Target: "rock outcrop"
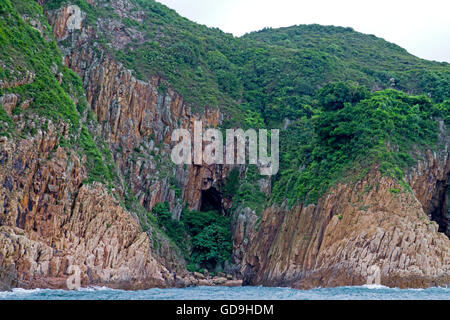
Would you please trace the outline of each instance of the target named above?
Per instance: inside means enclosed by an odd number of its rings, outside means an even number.
[[[191,275],[185,271],[185,263],[167,239],[156,230],[143,231],[136,217],[122,206],[118,199],[129,190],[149,213],[157,202],[168,201],[175,218],[179,218],[185,203],[191,209],[201,209],[205,190],[219,190],[232,167],[219,165],[196,165],[176,166],[170,161],[171,135],[175,128],[192,129],[196,120],[202,120],[204,127],[219,127],[224,117],[219,108],[194,108],[185,102],[180,94],[167,87],[163,79],[156,75],[144,81],[138,79],[112,56],[111,52],[100,43],[96,28],[85,23],[86,15],[75,6],[67,5],[46,14],[63,55],[64,63],[78,74],[82,80],[89,106],[82,117],[90,132],[105,141],[120,174],[121,184],[114,186],[117,198],[101,183],[83,184],[87,174],[83,159],[76,151],[59,146],[58,140],[68,134],[64,124],[49,122],[48,131],[18,139],[2,137],[0,141],[0,289],[16,286],[28,288],[40,287],[65,288],[73,275],[80,274],[80,285],[102,285],[116,288],[135,289],[155,287],[198,285],[240,285],[241,281],[224,277],[208,278],[201,275]],[[439,153],[427,152],[406,177],[412,191],[374,170],[354,184],[339,184],[315,205],[289,207],[285,204],[266,208],[260,216],[248,208],[239,208],[235,213],[232,225],[234,277],[243,277],[244,284],[309,288],[320,286],[358,285],[370,283],[401,287],[423,287],[450,284],[450,239],[450,216],[446,202],[450,171],[449,147]],[[131,37],[120,22],[100,19],[96,27],[114,33],[110,45],[114,50],[123,48],[132,40],[139,42],[144,41],[138,31]],[[117,16],[141,22],[140,11],[129,10],[129,1],[114,1],[112,8]],[[0,97],[0,103],[10,117],[20,100],[14,93]],[[0,83],[0,88],[11,88],[33,82],[36,75],[28,72],[17,80]],[[261,180],[260,190],[270,196],[270,180]],[[221,209],[232,208],[231,199],[221,199]],[[96,6],[97,1],[87,1]]]
[[[427,214],[428,208],[433,207],[437,182],[448,176],[449,157],[447,151],[440,153],[441,158],[436,158],[436,154],[428,153],[426,158],[412,172],[409,178],[413,191],[409,191],[390,178],[382,175],[375,169],[367,176],[353,185],[341,184],[334,188],[331,193],[321,198],[316,205],[288,207],[271,207],[265,210],[258,227],[250,236],[249,248],[243,258],[242,269],[245,284],[279,286],[292,286],[298,288],[305,288],[349,285],[378,284],[394,287],[424,287],[450,284],[450,239],[443,233],[438,232],[439,227],[437,223],[430,220]]]
[[[114,155],[114,159],[124,177],[128,178],[133,192],[144,207],[149,211],[158,202],[168,201],[177,216],[181,213],[182,204],[176,200],[174,187],[169,180],[169,176],[175,177],[179,188],[182,193],[180,198],[192,209],[199,209],[201,205],[201,192],[216,184],[220,184],[227,173],[227,168],[220,166],[198,166],[188,165],[184,168],[175,168],[170,160],[171,142],[171,135],[174,129],[179,128],[193,129],[194,121],[202,121],[204,127],[217,127],[221,122],[223,117],[218,108],[204,108],[193,113],[192,107],[184,103],[182,96],[169,88],[163,92],[159,88],[163,80],[156,75],[147,81],[137,80],[131,72],[105,52],[102,47],[94,43],[97,35],[93,29],[88,27],[83,28],[78,32],[69,34],[66,23],[70,16],[70,10],[63,8],[48,14],[56,39],[64,39],[69,36],[71,47],[61,47],[65,57],[65,64],[79,74],[83,80],[89,104],[100,126],[95,129],[109,145]],[[120,8],[115,8],[119,15],[123,13]]]
[[[422,155],[420,160],[416,166],[412,168],[406,177],[417,198],[423,206],[424,211],[430,219],[437,222],[439,227],[439,231],[444,233],[450,238],[450,209],[447,191],[450,183],[450,154],[448,144],[447,147],[438,152],[429,151]],[[445,141],[450,141],[450,137],[444,136]]]
[[[34,138],[3,141],[0,146],[0,179],[2,186],[0,190],[0,259],[0,268],[14,274],[10,278],[10,282],[16,282],[23,287],[66,287],[67,278],[72,274],[71,268],[79,268],[81,285],[104,285],[123,288],[145,288],[157,286],[166,286],[170,284],[171,274],[166,268],[171,262],[170,254],[166,254],[166,260],[157,254],[152,242],[129,212],[125,211],[116,199],[99,183],[84,185],[82,181],[86,176],[86,171],[77,155],[65,148],[57,147],[58,139],[56,127],[50,122],[48,132],[39,132]],[[169,244],[159,244],[163,247]]]
[[[83,181],[87,174],[82,161],[76,153],[58,146],[59,134],[65,135],[64,125],[60,128],[50,124],[48,132],[40,132],[33,138],[21,140],[5,139],[1,142],[1,155],[0,180],[4,187],[0,192],[1,203],[0,226],[0,267],[9,285],[25,287],[66,287],[66,281],[75,270],[70,266],[75,266],[81,275],[81,285],[101,285],[133,289],[160,286],[191,284],[184,267],[184,262],[166,238],[153,230],[144,233],[133,215],[123,209],[122,205],[101,184],[85,185]],[[184,201],[192,209],[200,209],[202,193],[226,177],[226,169],[220,166],[199,166],[189,165],[184,168],[176,168],[170,161],[170,139],[173,128],[192,128],[195,120],[202,120],[205,127],[216,127],[222,119],[218,109],[205,109],[193,113],[182,97],[169,88],[165,93],[158,89],[162,80],[156,76],[146,81],[138,80],[100,47],[91,46],[91,41],[97,37],[93,28],[83,27],[84,13],[70,5],[47,13],[55,38],[70,43],[69,47],[62,46],[65,64],[79,74],[83,81],[89,106],[97,121],[88,128],[106,141],[121,175],[131,187],[131,191],[149,212],[156,203],[168,200],[176,218],[180,216]],[[2,97],[2,105],[10,115],[18,100],[15,95]],[[115,185],[116,193],[123,195],[124,185]],[[174,283],[172,272],[176,272],[182,281]],[[176,196],[177,189],[182,193]]]

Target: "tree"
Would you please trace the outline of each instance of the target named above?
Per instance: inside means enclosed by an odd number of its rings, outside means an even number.
[[[345,103],[351,103],[353,104],[358,102],[369,97],[369,92],[366,87],[362,86],[352,82],[338,82],[334,83],[330,83],[326,85],[318,92],[317,97],[319,104],[323,109],[328,111],[342,109]]]

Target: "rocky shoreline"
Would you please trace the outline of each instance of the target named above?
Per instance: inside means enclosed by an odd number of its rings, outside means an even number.
[[[175,281],[175,286],[178,287],[203,286],[217,286],[234,287],[238,287],[243,285],[243,281],[235,278],[232,275],[220,273],[216,276],[206,275],[198,272],[194,272],[187,275],[183,277],[177,278]]]
[[[94,283],[87,285],[82,285],[81,288],[86,287],[107,287],[113,289],[129,290],[132,291],[156,288],[163,288],[167,289],[172,288],[201,287],[207,286],[208,287],[218,286],[225,287],[241,287],[244,281],[234,278],[233,275],[220,273],[214,276],[197,272],[190,272],[181,276],[176,276],[172,279],[167,281],[166,285],[150,286],[145,286],[137,287],[133,282],[109,283]],[[59,278],[45,279],[46,283],[42,282],[39,286],[37,282],[33,284],[19,280],[13,269],[9,270],[10,271],[2,269],[0,272],[0,291],[10,291],[15,288],[34,289],[69,289],[67,285],[67,278]]]

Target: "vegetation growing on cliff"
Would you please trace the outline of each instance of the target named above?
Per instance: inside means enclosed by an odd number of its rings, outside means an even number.
[[[87,103],[82,82],[77,74],[62,64],[61,53],[54,40],[51,29],[46,20],[41,7],[35,1],[25,0],[14,1],[6,0],[0,8],[0,80],[4,83],[12,83],[19,81],[18,85],[7,85],[0,89],[0,96],[7,94],[14,94],[18,96],[18,102],[13,111],[13,116],[17,116],[26,125],[20,133],[16,132],[15,123],[2,107],[0,110],[0,135],[18,135],[22,137],[36,134],[38,128],[47,132],[48,122],[28,121],[30,115],[34,113],[55,123],[64,123],[68,130],[64,137],[63,124],[59,128],[59,145],[77,151],[81,157],[86,156],[85,164],[88,176],[84,183],[102,182],[112,191],[113,183],[120,184],[111,151],[102,145],[102,139],[91,134],[87,128],[93,120],[87,117]],[[33,19],[33,23],[41,26],[39,30],[32,27],[27,19]],[[28,101],[29,105],[27,109],[21,108],[21,104]]]
[[[360,34],[349,28],[316,26],[298,26],[273,30],[268,29],[239,38],[191,22],[153,0],[129,0],[133,7],[121,17],[109,1],[95,8],[84,0],[73,0],[86,15],[85,24],[97,30],[97,37],[91,39],[107,53],[119,60],[139,78],[147,79],[156,73],[163,78],[159,91],[176,90],[196,110],[219,107],[225,116],[223,127],[284,128],[281,133],[280,173],[272,179],[272,200],[276,203],[314,202],[337,182],[356,174],[360,175],[375,164],[382,172],[402,181],[402,170],[415,163],[410,150],[433,146],[436,141],[439,118],[449,125],[450,87],[450,68],[449,64],[424,61],[409,54],[403,49],[374,36]],[[81,79],[61,63],[61,55],[39,5],[31,0],[5,1],[0,4],[0,79],[4,81],[20,80],[32,74],[31,80],[18,86],[0,89],[0,96],[10,93],[19,95],[19,104],[27,100],[31,101],[29,109],[15,108],[14,116],[33,113],[69,126],[69,138],[60,140],[60,145],[74,149],[87,158],[85,164],[88,170],[87,183],[98,181],[109,185],[111,190],[115,182],[124,188],[123,201],[126,208],[138,213],[142,225],[156,223],[191,259],[190,269],[215,266],[227,260],[231,251],[230,220],[213,212],[206,213],[183,211],[181,222],[173,219],[167,204],[157,204],[149,218],[135,195],[117,176],[112,154],[94,132],[95,124],[88,109]],[[224,189],[224,195],[233,198],[234,207],[245,206],[260,212],[267,203],[267,197],[260,189],[256,167],[250,166],[241,177],[237,170],[231,172]],[[0,108],[0,135],[13,135],[15,128],[14,121]],[[131,40],[124,44],[114,44],[114,37],[107,28],[109,21],[114,21]],[[56,10],[69,0],[46,1],[46,9]],[[26,21],[36,18],[43,27],[37,31]],[[176,181],[170,181],[177,198],[182,196]],[[142,21],[135,16],[136,11],[143,14]],[[20,134],[34,134],[31,129]],[[40,128],[46,130],[45,121]]]
[[[415,164],[417,159],[413,159],[410,154],[413,149],[429,148],[435,146],[437,141],[437,119],[442,119],[450,111],[434,103],[426,96],[410,96],[402,92],[390,89],[370,94],[365,87],[361,87],[351,83],[336,83],[327,85],[318,92],[316,114],[310,119],[304,119],[288,130],[288,134],[295,137],[284,149],[282,161],[284,165],[278,178],[274,184],[273,195],[275,201],[280,202],[285,200],[313,202],[336,182],[343,179],[347,173],[363,172],[376,164],[386,174],[402,181],[404,169]],[[310,122],[309,132],[304,129],[309,127],[304,122]]]
[[[24,84],[16,87],[7,86],[0,90],[0,96],[9,93],[17,94],[20,98],[19,103],[31,99],[30,108],[38,114],[56,121],[62,120],[69,124],[72,134],[79,126],[80,116],[70,96],[75,96],[75,92],[63,89],[57,78],[60,72],[67,74],[71,72],[65,67],[61,65],[61,54],[54,41],[48,42],[41,36],[40,32],[24,22],[8,0],[5,1],[10,10],[1,14],[0,23],[0,43],[2,50],[0,51],[1,79],[8,82],[19,81],[29,78]],[[32,10],[31,12],[42,12],[42,8],[36,4],[29,3],[27,7],[19,6],[24,10]],[[41,21],[43,25],[49,28],[47,22]],[[22,0],[14,4],[21,5]],[[22,14],[29,13],[26,11]]]
[[[230,218],[222,215],[215,211],[203,212],[184,210],[181,219],[187,228],[188,232],[191,237],[192,249],[191,260],[190,264],[191,268],[198,266],[205,267],[210,270],[222,265],[231,258],[232,244]]]
[[[418,94],[429,93],[434,101],[440,102],[450,97],[450,68],[448,64],[431,62],[414,57],[398,46],[371,35],[365,35],[348,28],[313,25],[304,25],[278,29],[267,29],[249,34],[241,38],[235,38],[229,34],[194,23],[180,16],[174,11],[153,0],[128,0],[131,5],[125,18],[119,18],[116,11],[108,3],[94,8],[84,0],[70,1],[78,5],[87,15],[88,23],[94,27],[99,27],[90,21],[113,19],[123,28],[123,35],[133,38],[122,47],[103,46],[139,78],[146,79],[157,73],[189,103],[196,107],[220,107],[231,117],[229,125],[246,126],[245,115],[252,112],[260,115],[266,125],[277,127],[284,118],[296,119],[304,115],[310,115],[312,100],[318,88],[329,82],[353,80],[372,89],[393,88]],[[106,30],[98,29],[99,33],[105,43],[114,43],[113,35]],[[50,10],[58,8],[67,1],[49,1],[46,5]],[[136,18],[135,12],[143,13],[143,17]]]
[[[257,181],[266,181],[267,177],[263,177],[260,175],[258,167],[255,165],[249,165],[246,169],[245,173],[242,179],[239,178],[239,170],[235,169],[230,172],[224,187],[224,196],[233,198],[233,204],[232,211],[239,207],[248,207],[254,210],[258,215],[262,212],[266,204],[268,196],[260,190],[260,187]]]
[[[230,218],[225,217],[216,212],[212,211],[208,212],[192,211],[184,209],[180,221],[173,219],[169,204],[166,202],[156,204],[151,213],[156,217],[158,225],[162,228],[169,238],[181,248],[185,255],[188,262],[188,270],[195,271],[205,268],[209,270],[213,270],[221,266],[231,258],[232,242],[230,228]]]
[[[10,136],[10,132],[12,131],[14,127],[14,123],[6,112],[3,108],[0,108],[0,136],[4,136],[8,137]]]
[[[349,170],[375,163],[391,174],[412,163],[408,150],[413,145],[419,146],[431,142],[437,124],[430,122],[431,117],[448,117],[448,108],[444,101],[450,98],[450,68],[448,64],[425,61],[413,56],[398,46],[371,35],[365,35],[348,28],[314,25],[264,30],[236,38],[219,30],[198,25],[180,16],[174,11],[152,0],[130,0],[131,7],[126,18],[119,18],[115,9],[109,5],[94,8],[84,0],[74,1],[87,14],[87,23],[98,28],[97,22],[112,19],[122,26],[124,34],[138,34],[141,40],[131,40],[122,47],[104,46],[107,50],[134,72],[138,78],[146,79],[157,73],[174,89],[183,95],[185,101],[195,106],[221,107],[226,116],[223,127],[279,127],[288,119],[294,123],[281,133],[281,171],[273,180],[274,201],[280,202],[287,197],[293,201],[314,201]],[[264,195],[258,194],[257,179],[245,178],[233,196],[236,202],[260,209],[264,202]],[[430,98],[399,96],[392,91],[370,95],[371,90],[388,88],[419,94],[427,93]],[[114,43],[113,36],[99,29],[100,41]],[[56,9],[66,1],[47,2],[48,9]],[[146,17],[142,21],[133,14],[139,11]],[[437,116],[436,103],[441,103],[441,113]],[[386,143],[399,151],[390,150]],[[417,113],[414,108],[416,104],[420,106]],[[335,85],[325,85],[334,82],[342,82]],[[400,104],[409,105],[405,110]]]

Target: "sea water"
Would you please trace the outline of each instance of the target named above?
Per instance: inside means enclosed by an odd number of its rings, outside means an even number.
[[[287,288],[252,287],[197,287],[165,289],[156,289],[134,291],[115,290],[101,287],[85,288],[76,291],[41,289],[26,290],[18,288],[8,292],[0,292],[0,300],[389,300],[393,299],[408,300],[450,300],[450,288],[444,288],[440,287],[424,289],[400,289],[381,286],[359,286],[354,287],[320,288],[308,290],[299,290]]]

